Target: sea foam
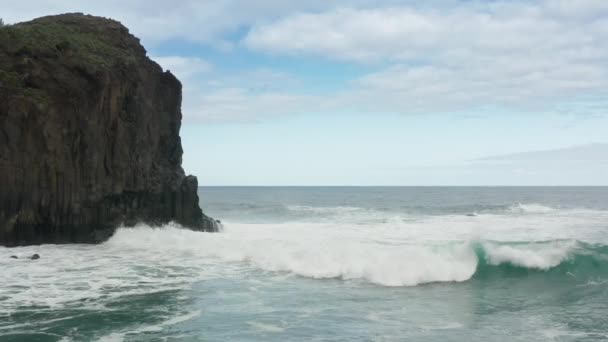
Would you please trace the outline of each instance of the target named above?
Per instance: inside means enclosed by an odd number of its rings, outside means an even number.
[[[0,248],[0,266],[4,272],[0,282],[0,315],[8,315],[18,307],[35,307],[40,310],[69,306],[99,306],[99,310],[105,310],[103,303],[122,296],[187,289],[200,280],[222,277],[239,277],[255,271],[276,272],[315,279],[337,279],[363,281],[384,286],[412,286],[436,282],[463,282],[475,277],[483,267],[484,275],[501,266],[518,267],[535,271],[549,271],[572,264],[566,271],[581,270],[577,263],[593,267],[597,262],[604,267],[608,253],[581,241],[608,244],[597,237],[608,236],[608,213],[604,211],[566,210],[556,209],[543,215],[487,214],[470,217],[462,215],[429,216],[405,220],[392,220],[381,223],[354,224],[347,222],[294,222],[259,224],[225,222],[225,231],[221,233],[203,233],[182,229],[175,224],[156,229],[144,225],[119,229],[111,239],[102,245],[49,245],[12,248]],[[32,261],[24,257],[35,253],[42,255],[40,260]],[[8,257],[13,254],[22,257],[16,260]]]

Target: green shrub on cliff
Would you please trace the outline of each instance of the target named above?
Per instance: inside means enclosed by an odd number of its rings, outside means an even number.
[[[126,70],[137,63],[137,56],[145,55],[145,50],[130,45],[129,39],[128,30],[115,21],[77,14],[39,18],[29,22],[0,26],[0,91],[8,89],[14,94],[26,97],[41,105],[46,105],[48,97],[40,83],[47,71],[40,67],[51,65],[55,79],[68,78],[74,73],[91,77],[100,72],[111,70]],[[80,89],[75,84],[74,89]]]
[[[88,16],[75,16],[75,20],[69,18],[59,22],[52,17],[44,17],[29,22],[10,25],[5,25],[0,32],[0,52],[26,57],[62,55],[74,61],[79,61],[83,67],[90,70],[101,69],[118,64],[131,64],[135,62],[130,53],[117,44],[115,37],[107,35],[107,33],[101,33],[102,28],[95,26],[99,23],[94,20],[87,21]]]

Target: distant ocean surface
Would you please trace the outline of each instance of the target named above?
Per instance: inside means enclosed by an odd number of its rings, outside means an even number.
[[[103,245],[50,245],[0,249],[0,341],[442,341],[608,341],[608,187],[205,187],[198,190],[205,213],[222,221],[225,230],[218,234],[193,232],[170,225],[159,230],[144,226],[121,230]],[[37,252],[42,258],[33,262],[25,257]]]

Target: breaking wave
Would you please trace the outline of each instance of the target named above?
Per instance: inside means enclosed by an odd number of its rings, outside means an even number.
[[[326,279],[363,280],[371,283],[388,286],[410,286],[439,282],[463,282],[472,279],[485,279],[500,276],[543,275],[562,276],[586,282],[591,277],[608,275],[608,246],[591,244],[574,240],[560,240],[537,242],[458,241],[415,243],[375,240],[370,236],[345,234],[338,232],[317,231],[306,236],[302,234],[282,234],[275,232],[274,237],[262,233],[258,230],[241,230],[218,234],[197,233],[175,228],[155,229],[141,228],[120,230],[108,244],[122,248],[134,250],[146,248],[155,250],[159,253],[174,253],[191,255],[196,258],[212,259],[241,264],[264,271],[285,272],[299,276],[317,279]]]
[[[384,219],[387,217],[399,217],[402,219],[407,219],[413,217],[419,217],[426,214],[436,215],[457,215],[459,214],[468,216],[487,215],[503,215],[507,216],[530,215],[557,214],[572,214],[593,212],[595,210],[580,208],[559,208],[537,203],[516,203],[505,205],[476,205],[429,208],[421,208],[414,206],[395,208],[366,208],[354,206],[319,206],[297,205],[288,205],[283,208],[286,212],[286,217],[290,217],[290,213],[296,217],[307,217],[301,215],[312,215],[311,218],[318,217],[328,217],[334,219],[350,219],[354,218],[365,219],[375,218],[380,219]],[[432,210],[427,213],[423,210]]]
[[[487,242],[474,245],[475,251],[480,261],[473,278],[529,276],[533,275],[542,276],[557,276],[585,282],[595,277],[608,278],[608,246],[600,244],[590,244],[578,241],[545,241],[547,242],[524,243],[493,243]]]
[[[348,218],[316,222],[247,223],[225,222],[223,233],[203,233],[182,229],[175,224],[156,229],[144,225],[119,229],[111,239],[102,245],[49,245],[12,248],[0,248],[0,267],[4,271],[0,281],[0,318],[21,307],[54,308],[67,306],[97,305],[123,296],[188,289],[195,283],[209,279],[241,277],[264,272],[273,275],[314,279],[336,279],[365,282],[385,286],[413,286],[430,283],[520,279],[524,277],[549,277],[557,284],[573,281],[577,283],[608,283],[608,211],[563,209],[521,204],[516,207],[531,214],[508,213],[503,206],[503,214],[482,214],[472,217],[460,214],[429,216],[405,219],[381,213],[383,220],[363,221],[370,217],[370,210],[356,207],[290,207],[307,215],[312,211],[332,211]],[[40,253],[41,259],[31,263],[27,256]],[[14,254],[20,259],[10,259]]]
[[[508,209],[509,212],[516,213],[537,213],[539,214],[555,212],[558,209],[540,204],[534,203],[516,203],[518,204],[511,205]]]
[[[299,205],[291,205],[287,206],[288,210],[297,212],[316,213],[320,213],[324,214],[329,213],[348,213],[361,211],[365,211],[366,209],[358,207],[346,206],[323,207],[319,207]]]

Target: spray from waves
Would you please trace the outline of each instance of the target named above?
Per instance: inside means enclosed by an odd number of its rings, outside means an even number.
[[[437,282],[462,282],[472,279],[515,277],[526,275],[561,277],[568,279],[602,281],[608,278],[608,246],[587,244],[576,240],[607,242],[600,237],[606,236],[606,213],[591,212],[578,215],[525,215],[516,219],[494,215],[471,217],[460,215],[430,217],[414,222],[397,222],[356,225],[344,222],[332,223],[291,222],[272,224],[242,224],[225,222],[225,231],[218,234],[194,232],[171,225],[158,229],[143,226],[119,229],[113,238],[101,245],[48,245],[13,248],[0,248],[0,268],[4,271],[0,281],[0,316],[7,315],[21,307],[31,307],[38,311],[66,307],[99,306],[124,296],[188,289],[197,281],[221,278],[241,279],[253,273],[266,272],[281,272],[279,276],[294,275],[316,279],[334,278],[353,279],[386,286],[409,286]],[[10,255],[27,256],[36,253],[43,257],[34,263],[26,258],[10,259]],[[560,239],[543,243],[531,242],[522,243],[502,242],[508,240],[529,241]]]
[[[466,281],[474,272],[478,261],[473,250],[464,246],[456,245],[436,250],[422,246],[397,246],[363,240],[344,231],[319,231],[320,227],[313,227],[317,232],[304,234],[300,231],[294,230],[287,232],[276,231],[272,232],[247,228],[238,230],[233,227],[220,234],[204,234],[174,228],[154,229],[140,227],[133,229],[122,229],[107,243],[115,249],[122,249],[134,251],[152,249],[157,253],[166,255],[171,254],[178,259],[180,254],[203,260],[213,259],[225,263],[238,263],[246,265],[252,269],[276,272],[288,272],[295,275],[317,279],[331,278],[352,279],[364,279],[373,283],[391,286],[413,285],[439,281]]]
[[[482,242],[476,243],[473,247],[481,262],[475,274],[475,278],[519,276],[523,275],[527,276],[532,275],[563,277],[563,279],[577,280],[581,282],[586,282],[593,278],[608,278],[608,245],[593,244],[572,240],[550,241],[526,243]]]
[[[323,206],[289,205],[283,207],[286,217],[308,220],[316,220],[323,218],[334,220],[354,222],[360,221],[365,222],[376,221],[380,222],[395,221],[409,221],[424,218],[430,216],[446,216],[455,215],[472,216],[489,215],[510,217],[517,216],[548,216],[597,214],[606,215],[606,211],[583,208],[566,208],[554,207],[537,203],[518,203],[503,205],[481,205],[453,206],[433,208],[423,208],[416,206],[410,206],[391,208],[368,208],[353,206]]]
[[[508,214],[542,214],[555,212],[560,209],[537,203],[516,203],[506,206],[473,206],[468,208],[460,206],[443,208],[444,212],[449,213],[454,213],[460,211],[465,214],[470,212],[483,213]],[[360,214],[386,214],[386,211],[375,210],[370,208],[366,208],[353,206],[330,206],[324,207],[301,205],[289,205],[285,207],[288,211],[299,213],[330,215],[338,215],[359,213]],[[399,209],[394,209],[395,213],[399,213]],[[409,209],[415,209],[419,207],[412,207]]]
[[[225,266],[219,271],[215,262],[191,258],[185,249],[175,246],[173,253],[157,254],[152,246],[147,244],[144,237],[148,234],[169,236],[177,232],[188,232],[169,224],[165,229],[156,230],[142,225],[139,232],[142,241],[136,250],[126,250],[122,244],[105,243],[100,245],[48,245],[7,248],[0,247],[0,268],[2,272],[0,279],[0,320],[16,311],[22,311],[29,307],[34,312],[50,311],[65,308],[108,310],[105,304],[126,296],[138,296],[143,294],[172,292],[187,289],[197,280],[216,277],[220,272],[225,272]],[[25,257],[36,253],[42,256],[34,262]],[[10,255],[16,255],[20,259],[10,259]]]
[[[267,234],[255,229],[230,230],[221,234],[204,234],[173,228],[157,229],[141,228],[120,230],[108,243],[116,248],[132,250],[153,249],[156,253],[185,254],[197,258],[244,265],[253,269],[276,272],[283,272],[315,279],[337,278],[346,280],[359,279],[376,284],[388,286],[410,286],[439,282],[460,282],[475,279],[536,274],[569,277],[575,276],[585,281],[594,276],[608,276],[608,246],[589,244],[574,240],[563,240],[517,243],[488,241],[432,243],[404,243],[388,244],[358,235],[351,235],[344,232],[325,234],[319,231],[312,234],[282,234],[278,232]]]
[[[558,209],[548,206],[536,203],[519,203],[509,206],[507,211],[512,213],[529,214],[543,214],[555,212]]]
[[[401,221],[408,215],[398,212],[393,212],[371,208],[367,208],[354,206],[319,206],[297,205],[288,205],[284,207],[287,220],[306,221],[325,221],[358,223],[385,222],[389,220],[397,221]]]
[[[288,210],[296,212],[315,213],[319,213],[323,214],[330,213],[347,213],[365,211],[367,210],[365,208],[348,206],[321,207],[308,206],[300,205],[288,205],[287,208]]]

